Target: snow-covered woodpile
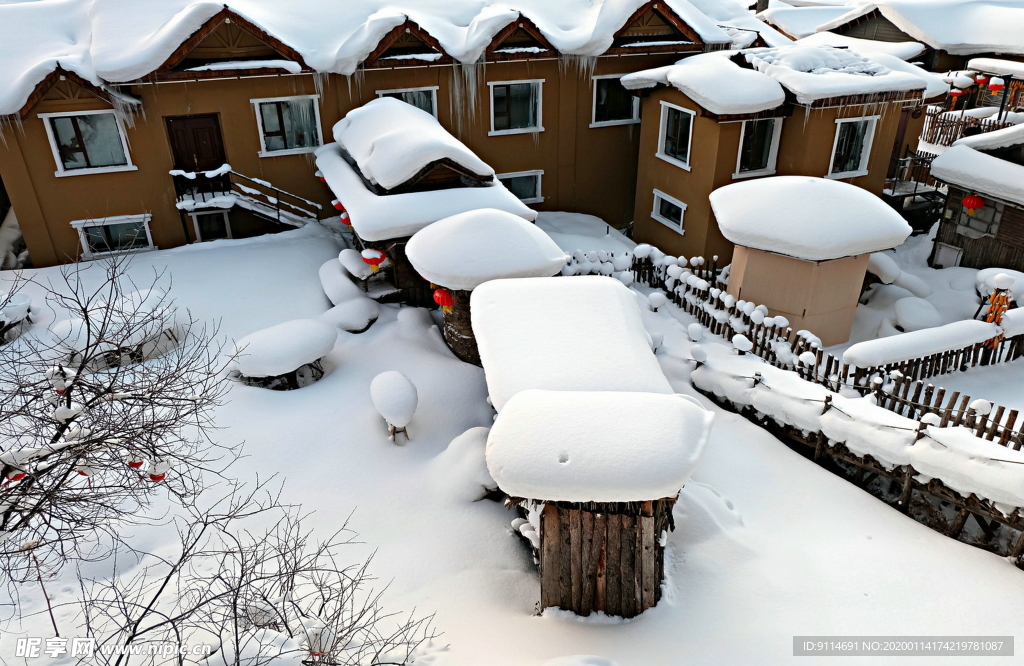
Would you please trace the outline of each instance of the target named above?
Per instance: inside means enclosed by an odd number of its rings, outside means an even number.
[[[652,353],[633,293],[616,280],[601,275],[575,278],[528,278],[495,280],[480,285],[472,295],[472,315],[491,400],[498,414],[488,437],[486,455],[488,470],[500,489],[527,514],[541,572],[541,608],[558,607],[586,616],[595,611],[631,618],[658,603],[664,574],[664,533],[674,528],[671,507],[699,461],[711,429],[713,415],[690,398],[674,394]]]
[[[305,387],[322,378],[324,373],[322,360],[334,347],[339,333],[335,327],[323,321],[312,319],[298,319],[275,325],[250,334],[237,341],[231,371],[233,376],[246,384],[276,390],[291,390]]]
[[[545,232],[517,215],[494,209],[482,209],[459,214],[439,221],[416,233],[407,244],[406,251],[409,261],[422,278],[435,285],[434,300],[444,311],[444,337],[449,346],[461,360],[479,365],[480,360],[470,318],[470,300],[472,291],[481,284],[492,279],[526,277],[550,277],[561,271],[568,257]]]

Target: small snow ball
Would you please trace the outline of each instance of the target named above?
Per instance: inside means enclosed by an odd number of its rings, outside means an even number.
[[[970,403],[970,409],[974,410],[976,414],[984,416],[989,414],[992,409],[992,404],[986,400],[982,399],[977,399]]]
[[[775,317],[775,326],[782,328],[788,327],[790,323],[788,319],[783,316],[779,315]]]
[[[397,432],[402,432],[408,438],[407,427],[413,417],[418,405],[418,394],[415,386],[406,376],[397,371],[387,371],[378,375],[372,380],[370,388],[371,399],[379,414],[383,417],[389,428],[390,437],[394,442]]]
[[[704,337],[703,327],[698,323],[694,322],[687,326],[687,332],[688,336],[692,342],[700,342]]]
[[[808,366],[812,366],[816,363],[817,357],[813,352],[807,351],[800,354],[798,358],[800,362],[804,365]]]
[[[651,346],[652,351],[656,353],[661,347],[663,343],[664,338],[663,333],[657,332],[650,332],[649,335]]]
[[[991,281],[994,287],[998,289],[1005,290],[1011,289],[1015,282],[1014,277],[1006,273],[999,273],[993,277]]]
[[[756,325],[758,325],[765,322],[765,318],[764,314],[761,310],[755,309],[749,315],[751,321]]]
[[[707,358],[707,351],[703,346],[699,345],[695,345],[691,347],[690,352],[691,358],[698,364],[706,362]]]
[[[933,425],[938,426],[941,422],[941,418],[938,414],[932,413],[928,413],[921,417],[920,421],[928,425]]]
[[[634,249],[633,255],[637,258],[643,259],[649,257],[653,248],[650,244],[638,244]]]
[[[908,332],[937,327],[942,323],[940,315],[934,306],[926,300],[915,297],[907,297],[895,301],[894,308],[896,320],[902,330]]]
[[[363,297],[343,302],[321,315],[320,319],[350,333],[363,333],[378,319],[380,312],[380,307],[378,303],[370,298]]]
[[[732,342],[733,346],[741,355],[751,351],[753,347],[753,343],[745,336],[741,334],[733,335]]]
[[[660,308],[666,305],[667,301],[667,296],[663,292],[655,291],[648,295],[648,300],[655,313]]]
[[[634,279],[632,274],[628,271],[623,271],[617,274],[613,274],[620,282],[626,286],[628,286],[633,283]]]
[[[239,340],[235,346],[237,355],[233,362],[233,370],[239,379],[250,385],[279,390],[288,390],[301,388],[321,378],[323,374],[321,359],[333,349],[338,335],[337,329],[324,321],[312,319],[300,319],[282,323],[253,333]]]

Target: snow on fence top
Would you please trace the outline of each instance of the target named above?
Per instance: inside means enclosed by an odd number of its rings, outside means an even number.
[[[316,150],[316,164],[332,191],[349,213],[352,226],[363,240],[376,241],[408,237],[437,220],[467,211],[484,208],[499,209],[519,216],[529,221],[535,220],[538,213],[524,204],[496,179],[487,187],[472,187],[383,195],[378,195],[368,189],[360,177],[345,160],[337,143],[330,143]]]
[[[432,162],[448,158],[473,173],[482,177],[493,176],[494,170],[457,139],[442,127],[433,115],[395,98],[381,97],[351,111],[333,127],[334,139],[352,156],[366,179],[387,189],[391,189],[407,181]]]
[[[492,404],[499,412],[513,395],[527,389],[582,391],[632,391],[669,394],[674,393],[651,350],[634,293],[614,279],[602,276],[583,276],[571,278],[523,278],[494,280],[483,284],[473,291],[471,299],[471,317]]]
[[[314,362],[329,353],[334,347],[338,334],[337,328],[325,322],[312,319],[297,319],[262,329],[242,338],[235,345],[238,355],[233,364],[235,370],[245,377],[276,377],[293,371],[306,364]]]
[[[994,150],[1024,144],[1024,123],[993,131],[964,137],[954,142],[954,146],[965,145],[977,150]],[[1011,113],[1005,115],[1019,115]],[[998,114],[998,109],[996,114],[991,114],[994,116]]]
[[[727,57],[729,53],[715,52],[695,56],[682,60],[676,64],[626,75],[619,80],[626,89],[652,88],[659,84],[672,85],[702,107],[716,114],[737,114],[754,113],[778,107],[786,100],[782,86],[771,78],[753,70],[742,68]]]
[[[1024,62],[1013,61],[1009,60],[994,58],[973,58],[968,61],[967,65],[968,69],[983,72],[987,74],[992,74],[1024,80]]]
[[[455,290],[472,290],[485,281],[501,278],[532,277],[550,277],[559,272],[565,264],[568,257],[545,232],[517,215],[494,209],[482,209],[463,213],[439,221],[416,233],[407,244],[406,254],[416,271],[430,282]]]
[[[686,396],[630,392],[525,390],[511,398],[496,419],[487,439],[486,456],[488,470],[499,487],[510,496],[551,501],[588,502],[629,502],[674,497],[685,484],[698,463],[710,433],[714,415]]]
[[[884,0],[886,1],[859,5],[843,15],[818,27],[819,32],[831,30],[877,10],[903,32],[935,49],[940,49],[955,55],[968,55],[978,53],[1024,54],[1024,9],[1016,0]]]
[[[0,44],[0,115],[17,112],[40,81],[59,63],[95,83],[134,81],[152,72],[197,30],[226,7],[298,53],[310,69],[325,73],[352,74],[389,32],[410,18],[438,42],[445,54],[464,64],[476,63],[497,33],[523,16],[529,18],[560,53],[584,56],[597,56],[611,47],[614,35],[645,1],[639,0],[594,3],[589,0],[519,0],[514,8],[486,0],[448,0],[442,3],[427,3],[417,0],[348,0],[344,2],[325,0],[233,0],[227,4],[189,0],[50,0],[43,2],[0,4],[0,24],[4,29]],[[662,0],[708,44],[732,44],[731,36],[716,24],[757,23],[737,0],[702,0],[700,10],[687,0]],[[776,42],[769,27],[763,31]]]
[[[886,42],[870,39],[865,39],[828,32],[818,32],[796,40],[797,45],[810,46],[821,46],[844,47],[855,52],[872,58],[878,54],[886,54],[895,56],[905,61],[920,55],[926,49],[925,45],[915,41],[899,42]]]
[[[862,368],[869,368],[921,357],[970,346],[997,336],[1000,330],[996,324],[975,320],[962,320],[945,325],[857,343],[848,348],[843,355],[843,362]]]
[[[931,175],[941,181],[1003,200],[1024,204],[1024,166],[1019,165],[981,152],[968,145],[954,145],[933,160],[931,167]]]
[[[911,228],[903,218],[880,199],[866,190],[840,181],[804,176],[778,176],[735,183],[715,190],[709,197],[716,218],[724,236],[735,244],[787,255],[810,261],[826,260],[889,249],[902,243],[911,232]]]

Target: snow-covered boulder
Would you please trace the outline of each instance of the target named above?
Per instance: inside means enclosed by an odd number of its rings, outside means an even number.
[[[482,209],[463,213],[440,220],[418,232],[411,238],[406,247],[406,254],[417,272],[432,283],[454,290],[472,290],[485,281],[501,278],[532,277],[549,277],[559,273],[569,258],[547,234],[535,225],[514,214],[495,209]]]
[[[378,319],[380,312],[380,305],[375,301],[366,297],[359,297],[344,302],[332,308],[318,318],[342,330],[352,333],[361,333],[365,331]]]
[[[404,375],[397,371],[387,371],[377,375],[371,383],[370,389],[371,399],[378,412],[384,419],[389,427],[391,439],[394,440],[397,431],[403,431],[408,439],[406,428],[413,418],[418,405],[418,395],[415,385]]]
[[[346,271],[338,259],[330,259],[319,268],[319,275],[321,284],[325,293],[332,304],[337,305],[356,298],[365,298],[365,293],[347,277]]]
[[[896,321],[903,330],[909,332],[935,327],[941,325],[941,318],[937,310],[931,303],[923,299],[914,297],[899,299],[894,305]]]
[[[323,373],[319,363],[334,347],[338,334],[337,329],[326,322],[314,319],[297,319],[262,329],[244,337],[235,344],[236,356],[231,367],[242,379],[263,380],[250,383],[271,388],[299,388],[318,379]]]

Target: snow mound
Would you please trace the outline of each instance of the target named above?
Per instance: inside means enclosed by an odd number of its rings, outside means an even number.
[[[941,324],[941,318],[934,305],[924,299],[915,297],[901,298],[894,305],[896,320],[905,332],[909,332],[936,327]]]
[[[371,400],[378,412],[388,423],[402,429],[411,422],[418,405],[418,396],[416,388],[406,376],[397,371],[387,371],[377,375],[372,381],[370,387]]]
[[[1007,161],[979,151],[968,145],[954,145],[933,160],[930,173],[936,178],[947,183],[1020,204],[1024,204],[1024,166]]]
[[[357,279],[365,279],[369,277],[373,274],[371,267],[363,261],[362,257],[360,252],[354,249],[346,248],[339,253],[338,260],[346,271],[351,275]]]
[[[567,260],[566,255],[544,231],[520,217],[504,211],[492,209],[481,209],[463,213],[438,221],[418,232],[411,238],[406,247],[407,256],[418,273],[431,282],[450,289],[471,290],[486,281],[499,278],[532,277],[550,277],[559,272]]]
[[[313,319],[297,319],[272,326],[245,336],[235,344],[237,356],[233,363],[234,369],[246,377],[274,377],[286,374],[326,356],[334,347],[338,334],[337,329],[326,322]]]
[[[345,270],[338,259],[330,259],[319,268],[319,275],[321,284],[325,293],[332,304],[337,305],[353,299],[365,298],[364,292],[348,278]]]
[[[818,32],[796,40],[797,45],[810,46],[820,46],[845,47],[852,51],[869,57],[873,57],[878,54],[888,54],[905,61],[917,57],[926,49],[925,45],[915,41],[903,42],[885,42],[877,40],[852,37],[829,32]]]
[[[709,198],[723,236],[735,244],[782,254],[810,261],[819,261],[874,252],[898,246],[910,235],[911,228],[899,214],[877,197],[864,189],[840,181],[804,176],[777,176],[730,184],[713,191]]]
[[[494,170],[473,153],[470,149],[443,128],[433,115],[412,105],[391,97],[380,97],[352,110],[333,127],[333,137],[354,159],[363,175],[372,183],[391,189],[405,182],[433,162],[444,159],[450,160],[480,177],[493,176]]]
[[[999,329],[995,324],[976,320],[963,320],[933,328],[929,328],[880,339],[864,341],[851,346],[843,353],[843,361],[856,367],[867,368],[923,357],[949,350],[960,349],[989,339],[998,335]]]
[[[22,293],[17,293],[4,297],[0,297],[0,305],[4,306],[0,311],[0,324],[18,322],[24,320],[29,314],[31,306],[31,298],[28,294]]]
[[[1012,283],[1007,287],[1000,287],[1008,290],[1015,300],[1024,295],[1024,272],[1017,271],[995,267],[979,270],[975,276],[975,281],[976,291],[982,296],[987,298],[997,286],[995,278],[999,275],[1005,275],[1012,278]]]
[[[484,498],[488,492],[496,489],[497,485],[487,469],[486,460],[486,450],[489,428],[483,427],[475,427],[466,431],[451,441],[447,448],[436,457],[434,464],[438,480],[453,497],[461,501],[477,501]]]
[[[351,333],[358,333],[364,331],[378,319],[380,312],[380,304],[369,298],[361,297],[346,301],[332,308],[318,318],[336,327]]]
[[[903,270],[898,277],[893,281],[893,285],[907,290],[915,296],[919,298],[926,298],[932,294],[932,288],[921,278]]]
[[[885,284],[890,284],[900,276],[902,270],[895,261],[889,254],[876,252],[870,255],[867,270],[870,273],[878,277],[881,282]]]
[[[675,496],[695,469],[710,434],[713,414],[685,396],[634,392],[526,390],[514,395],[499,413],[487,441],[487,466],[498,487],[511,496],[553,501],[602,502],[650,500]]]

